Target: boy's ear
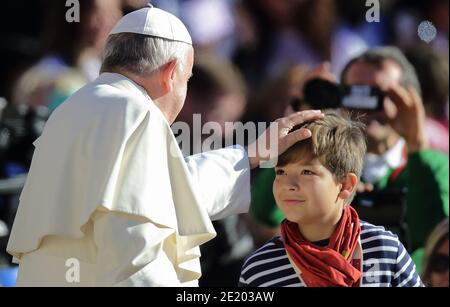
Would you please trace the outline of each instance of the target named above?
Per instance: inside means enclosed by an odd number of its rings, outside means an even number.
[[[344,200],[350,197],[355,190],[358,182],[358,177],[353,173],[348,173],[345,178],[341,183],[342,186],[339,194],[338,197]]]
[[[165,94],[173,91],[174,75],[174,74],[176,67],[177,62],[176,60],[172,60],[164,65],[162,67],[160,70],[161,84]]]

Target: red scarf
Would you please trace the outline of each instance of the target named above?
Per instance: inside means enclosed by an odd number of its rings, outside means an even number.
[[[362,276],[360,265],[360,261],[352,261],[355,250],[358,245],[360,230],[359,218],[356,210],[349,206],[346,206],[338,226],[330,237],[328,247],[323,247],[317,246],[306,240],[300,232],[297,224],[286,220],[281,223],[281,233],[285,248],[290,257],[301,272],[301,277],[307,286],[316,287],[337,287],[335,286],[350,287],[359,286],[359,281]]]

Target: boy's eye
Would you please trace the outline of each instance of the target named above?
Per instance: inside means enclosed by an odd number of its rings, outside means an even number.
[[[309,170],[304,170],[300,173],[303,175],[314,175],[315,173]]]
[[[279,169],[275,171],[276,175],[283,175],[284,173],[285,172],[281,169]]]

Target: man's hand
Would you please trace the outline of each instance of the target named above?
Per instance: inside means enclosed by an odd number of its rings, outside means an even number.
[[[396,132],[406,140],[409,152],[416,152],[428,147],[428,142],[425,130],[425,112],[422,101],[414,88],[410,87],[406,89],[398,85],[388,88],[387,95],[393,103],[394,105],[388,100],[385,104],[385,112],[390,121],[390,124]]]
[[[249,145],[248,152],[251,169],[255,168],[264,162],[267,162],[277,157],[287,150],[289,147],[298,142],[311,137],[311,131],[307,129],[302,128],[295,131],[291,132],[292,128],[305,122],[311,121],[323,118],[324,114],[319,110],[309,110],[307,111],[297,112],[285,117],[278,119],[270,125],[268,129],[253,143]],[[263,145],[267,148],[262,148]]]

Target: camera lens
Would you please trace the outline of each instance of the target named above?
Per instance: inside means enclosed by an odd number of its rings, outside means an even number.
[[[312,108],[317,109],[338,108],[340,105],[340,90],[338,85],[329,81],[321,79],[312,79],[305,84],[304,91],[305,100],[310,104]]]

